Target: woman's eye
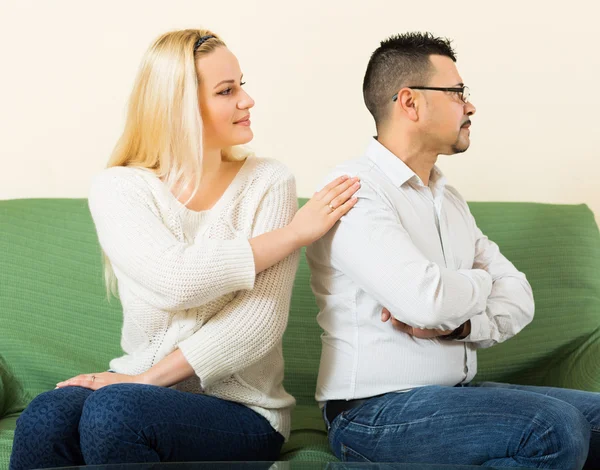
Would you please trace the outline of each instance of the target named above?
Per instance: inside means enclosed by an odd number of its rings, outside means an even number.
[[[233,88],[231,87],[217,93],[220,95],[228,95],[232,94],[233,90]],[[247,83],[245,82],[241,82],[240,85],[241,86],[245,85]]]

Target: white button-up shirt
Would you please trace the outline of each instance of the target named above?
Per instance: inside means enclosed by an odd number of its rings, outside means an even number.
[[[467,204],[457,191],[449,185],[437,167],[433,168],[428,186],[404,163],[373,138],[364,157],[340,165],[325,180],[345,174],[361,177],[361,185],[356,206],[325,236],[307,249],[307,257],[312,272],[311,283],[320,311],[317,319],[323,330],[321,359],[316,395],[318,401],[361,398],[428,385],[454,385],[472,380],[477,371],[476,348],[490,346],[514,336],[533,319],[534,305],[531,288],[525,277],[478,228]],[[394,317],[414,327],[452,330],[471,319],[471,334],[463,340],[418,339],[394,329],[390,322],[381,322],[382,307],[388,308]]]

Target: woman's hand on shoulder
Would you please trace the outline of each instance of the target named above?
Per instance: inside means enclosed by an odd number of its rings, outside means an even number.
[[[288,227],[294,232],[302,246],[306,246],[317,240],[327,233],[340,218],[344,215],[355,205],[358,200],[354,194],[360,189],[360,180],[356,177],[341,176],[328,184],[321,190],[315,193],[312,197],[296,214]]]

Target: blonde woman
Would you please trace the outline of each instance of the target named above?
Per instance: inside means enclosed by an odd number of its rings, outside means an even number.
[[[275,160],[257,158],[237,146],[251,141],[250,110],[255,103],[244,90],[239,62],[216,34],[205,30],[185,30],[164,34],[150,47],[144,59],[132,93],[125,129],[107,168],[94,179],[88,201],[106,261],[106,285],[113,290],[117,285],[124,316],[121,344],[125,354],[110,363],[111,372],[87,373],[70,379],[34,399],[18,421],[10,467],[14,470],[74,465],[165,461],[274,460],[290,430],[290,412],[295,400],[283,388],[282,336],[286,325],[299,248],[321,237],[356,203],[357,180],[345,177],[334,181],[298,211],[294,179],[289,170]]]

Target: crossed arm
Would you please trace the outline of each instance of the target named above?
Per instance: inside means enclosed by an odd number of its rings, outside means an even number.
[[[451,270],[430,261],[419,250],[392,210],[382,202],[380,196],[364,181],[358,203],[339,223],[330,246],[332,259],[337,268],[352,278],[354,282],[386,308],[382,314],[382,321],[392,318],[395,326],[403,332],[422,338],[445,336],[464,325],[460,340],[474,343],[479,347],[488,347],[512,337],[532,320],[534,307],[531,288],[525,277],[500,252],[499,248],[480,231],[471,215],[469,220],[475,241],[475,254],[472,269]],[[389,266],[394,268],[383,270],[381,266]]]

